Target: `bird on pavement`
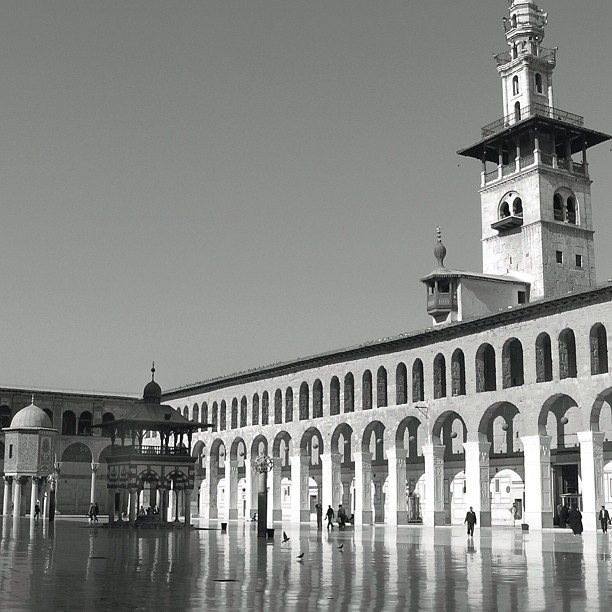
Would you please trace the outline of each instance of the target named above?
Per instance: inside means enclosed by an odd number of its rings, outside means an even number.
[[[289,538],[284,530],[283,532],[283,536],[282,543],[285,543],[289,541],[290,540],[290,536]]]
[[[298,562],[302,562],[303,560],[304,554],[303,552],[301,553],[297,556],[297,560]]]

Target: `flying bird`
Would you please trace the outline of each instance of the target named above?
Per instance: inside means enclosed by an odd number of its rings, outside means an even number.
[[[301,553],[297,556],[297,560],[298,562],[302,562],[303,560],[304,554],[303,552]]]
[[[290,540],[290,536],[289,538],[284,530],[283,532],[283,536],[282,543],[285,543],[289,541]]]

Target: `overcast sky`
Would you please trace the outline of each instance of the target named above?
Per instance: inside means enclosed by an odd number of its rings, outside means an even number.
[[[410,331],[429,325],[420,278],[434,268],[435,225],[442,225],[449,266],[480,271],[479,162],[457,156],[455,150],[479,140],[481,126],[501,116],[501,90],[491,53],[506,48],[500,18],[507,14],[507,0],[198,0],[0,1],[0,384],[140,393],[154,358],[160,384],[166,389],[215,376]],[[584,115],[588,127],[612,133],[612,7],[609,0],[550,0],[541,7],[550,13],[545,46],[559,46],[554,99],[560,108]],[[612,146],[607,142],[590,152],[598,280],[612,278],[612,244],[604,231],[612,226]]]

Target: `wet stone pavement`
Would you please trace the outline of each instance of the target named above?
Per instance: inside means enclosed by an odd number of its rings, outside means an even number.
[[[217,522],[193,524],[203,529],[159,531],[89,527],[83,519],[57,519],[55,523],[3,520],[0,530],[0,610],[176,610],[193,609],[318,610],[612,610],[612,535],[586,534],[582,537],[560,530],[527,533],[507,528],[478,529],[472,542],[461,527],[426,528],[382,526],[317,532],[315,527],[284,526],[291,541],[281,544],[282,531],[277,527],[273,541],[256,538],[255,523],[231,523],[227,533],[221,532]],[[295,559],[303,551],[303,562]]]

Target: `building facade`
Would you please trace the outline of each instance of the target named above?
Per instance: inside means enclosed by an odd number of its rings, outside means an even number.
[[[201,478],[198,510],[203,517],[248,518],[256,506],[254,459],[263,450],[273,458],[269,504],[273,520],[310,521],[314,516],[314,502],[350,508],[358,525],[379,522],[401,524],[420,519],[427,525],[462,522],[469,505],[478,513],[480,525],[528,523],[533,529],[554,525],[558,504],[576,503],[583,509],[586,529],[596,529],[596,509],[604,502],[612,503],[612,427],[608,329],[612,323],[612,285],[596,287],[588,150],[610,137],[585,127],[583,117],[554,107],[553,80],[557,50],[542,47],[548,17],[532,1],[512,0],[503,28],[509,50],[494,57],[502,83],[502,118],[482,128],[480,140],[458,153],[481,160],[482,273],[447,269],[444,264],[446,253],[440,236],[434,252],[439,266],[421,281],[427,286],[427,308],[434,326],[425,331],[190,385],[164,394],[164,401],[191,418],[213,423],[212,430],[199,435],[198,452]]]

